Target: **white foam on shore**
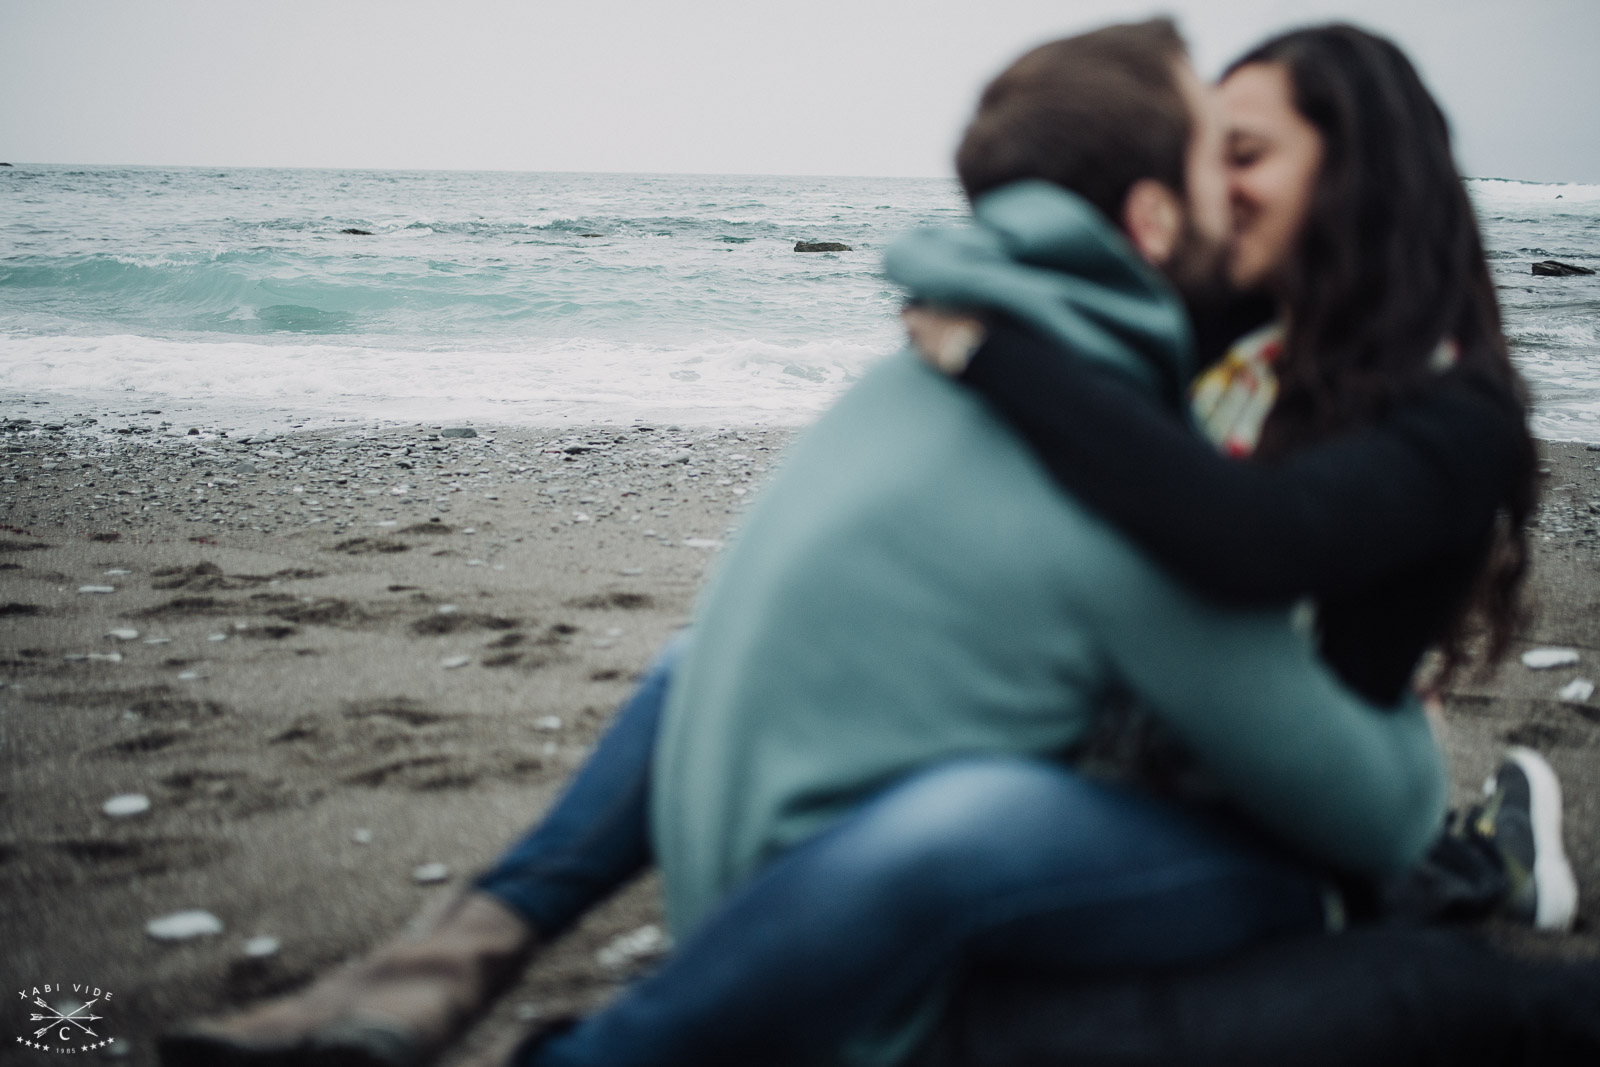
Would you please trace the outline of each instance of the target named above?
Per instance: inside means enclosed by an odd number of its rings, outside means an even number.
[[[246,342],[179,342],[127,335],[0,338],[0,394],[84,401],[86,405],[182,406],[217,413],[275,413],[316,421],[374,418],[403,421],[478,420],[510,425],[541,424],[574,417],[603,422],[672,417],[677,421],[795,425],[809,421],[893,345],[894,337],[887,332],[881,345],[842,340],[787,345],[751,340],[702,342],[692,346],[645,345],[572,339],[468,350],[416,351],[322,344],[257,344]]]
[[[1474,178],[1466,180],[1466,186],[1473,199],[1482,206],[1494,206],[1506,204],[1549,204],[1560,198],[1570,204],[1600,204],[1600,185],[1576,183],[1537,183],[1508,179]]]

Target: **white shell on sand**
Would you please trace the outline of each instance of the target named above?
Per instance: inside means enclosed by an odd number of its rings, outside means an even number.
[[[559,730],[562,726],[562,720],[557,716],[550,715],[538,718],[534,720],[533,724],[535,728],[543,730]]]
[[[370,844],[373,840],[373,835],[371,830],[366,828],[358,828],[352,832],[352,841],[358,844],[365,845]]]
[[[158,940],[179,941],[223,933],[223,923],[215,916],[203,910],[187,910],[170,914],[147,922],[146,929],[148,935]]]
[[[123,658],[121,652],[110,652],[108,653],[87,653],[86,660],[91,661],[121,663]]]
[[[447,865],[435,862],[421,865],[415,868],[412,873],[413,880],[419,884],[433,884],[447,881],[450,877],[450,871]]]
[[[1574,664],[1579,661],[1579,654],[1577,650],[1569,648],[1537,648],[1525,652],[1521,658],[1523,665],[1531,669],[1546,669]]]
[[[79,587],[78,592],[81,594],[110,594],[115,592],[115,587],[103,585],[85,585]]]
[[[466,666],[471,662],[471,657],[467,655],[454,655],[442,658],[439,664],[445,669],[454,669]]]
[[[657,954],[667,949],[667,939],[660,928],[654,925],[645,925],[633,931],[618,936],[596,953],[596,960],[604,967],[617,968],[639,959]]]
[[[1574,679],[1559,691],[1558,698],[1564,702],[1584,704],[1595,692],[1595,683],[1588,679],[1579,677]]]
[[[682,545],[689,548],[706,549],[719,549],[723,546],[723,542],[718,539],[702,538],[691,538],[683,538]]]
[[[106,815],[116,817],[126,817],[138,815],[150,811],[151,803],[148,797],[142,794],[130,793],[111,797],[103,804],[102,809]]]
[[[122,641],[129,641],[137,639],[139,635],[139,631],[128,628],[120,628],[109,631],[105,636]]]
[[[246,957],[259,959],[270,957],[280,952],[281,944],[277,938],[269,936],[256,936],[245,941],[243,947],[243,953]]]

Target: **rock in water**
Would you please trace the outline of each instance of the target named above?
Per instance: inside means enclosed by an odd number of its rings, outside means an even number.
[[[369,236],[374,235],[372,231],[360,228],[351,227],[340,230],[340,234]]]
[[[839,242],[817,242],[797,241],[793,250],[797,252],[841,252],[854,250],[850,245]]]
[[[1554,277],[1583,276],[1597,274],[1594,269],[1552,260],[1546,260],[1532,264],[1532,274],[1536,276]]]
[[[182,941],[204,936],[212,936],[222,933],[224,928],[222,922],[209,912],[197,909],[177,912],[147,922],[146,927],[147,934],[154,939],[166,941]]]

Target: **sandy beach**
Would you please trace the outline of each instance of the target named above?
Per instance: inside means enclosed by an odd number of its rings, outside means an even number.
[[[170,1024],[297,985],[443,901],[548,805],[658,645],[688,617],[701,580],[791,432],[642,425],[547,429],[417,425],[241,438],[168,425],[154,412],[121,426],[7,421],[0,427],[0,769],[0,956],[10,988],[83,983],[112,992],[100,1030],[119,1062],[154,1064],[152,1037]],[[1534,583],[1540,612],[1516,652],[1551,645],[1579,650],[1578,665],[1533,671],[1512,659],[1492,681],[1461,680],[1448,696],[1448,742],[1459,801],[1473,796],[1508,742],[1546,752],[1566,786],[1568,844],[1585,898],[1600,891],[1600,697],[1559,698],[1575,677],[1600,678],[1600,450],[1548,444]],[[543,957],[464,1048],[502,1035],[519,1020],[595,1004],[645,961],[658,914],[649,881],[628,891]],[[1576,934],[1550,939],[1492,926],[1490,935],[1529,952],[1600,956],[1600,935],[1581,920]],[[169,943],[147,933],[148,921],[192,908],[217,917],[222,932]],[[147,812],[112,817],[102,805],[122,793],[148,797]],[[38,1057],[3,1036],[0,1063]],[[276,950],[250,956],[247,941],[272,937]],[[26,1032],[25,1006],[13,1008],[11,1031]]]

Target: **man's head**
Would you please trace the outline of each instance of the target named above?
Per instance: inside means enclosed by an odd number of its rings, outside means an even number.
[[[956,170],[969,199],[1016,180],[1047,180],[1083,196],[1123,230],[1140,254],[1184,289],[1208,288],[1218,276],[1230,226],[1223,158],[1223,124],[1212,93],[1193,72],[1183,41],[1170,19],[1156,19],[1141,23],[1118,25],[1039,46],[1018,59],[987,86],[956,155]]]

